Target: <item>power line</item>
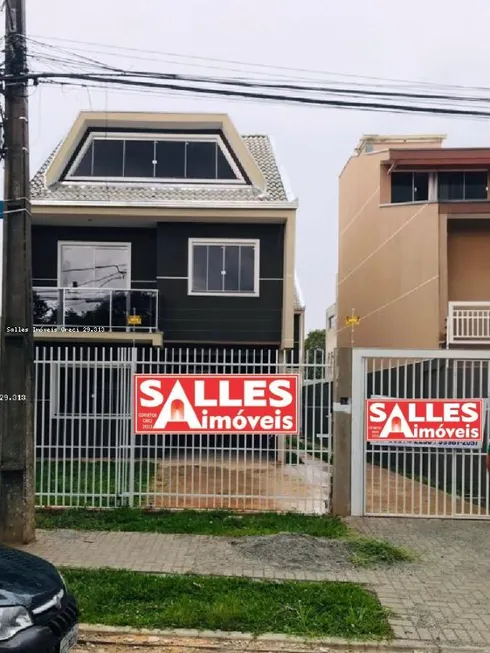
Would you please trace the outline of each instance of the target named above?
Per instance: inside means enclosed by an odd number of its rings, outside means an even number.
[[[169,97],[181,99],[193,94],[184,89],[176,90],[172,90],[153,88],[133,88],[126,86],[117,87],[117,82],[110,85],[105,85],[96,83],[80,82],[61,82],[44,80],[42,86],[55,86],[63,89],[68,88],[83,90],[88,92],[93,91],[107,92],[107,88],[110,88],[112,93],[118,93],[123,94],[126,98],[130,93],[131,95],[146,96],[151,95],[155,97],[169,98]],[[237,102],[251,104],[264,104],[264,100],[258,99],[229,96],[225,98],[227,102]],[[452,119],[463,119],[468,120],[469,117],[474,121],[483,120],[488,120],[488,117],[484,114],[480,116],[476,115],[469,116],[461,115],[454,115],[446,116]],[[216,96],[211,91],[207,91],[203,89],[203,92],[199,96],[200,101],[212,101],[216,102]],[[354,110],[376,111],[373,109],[361,109],[355,104],[350,107],[342,107],[343,110]],[[268,99],[267,104],[272,105],[280,105],[284,103],[279,98],[277,101]],[[389,113],[396,114],[403,114],[407,112],[403,111],[389,110]],[[433,115],[437,116],[437,112]]]
[[[235,65],[253,67],[270,70],[279,70],[287,72],[294,72],[305,73],[311,75],[320,75],[369,80],[371,82],[395,83],[420,87],[431,87],[449,89],[468,90],[475,91],[490,90],[486,87],[467,87],[463,85],[453,85],[445,84],[429,81],[420,81],[395,78],[385,78],[374,76],[351,74],[353,73],[341,73],[329,71],[322,71],[303,68],[247,62],[237,60],[190,55],[129,47],[117,46],[108,44],[55,37],[37,36],[36,39],[48,39],[53,41],[79,45],[100,47],[120,52],[126,52],[148,54],[153,55],[152,61],[156,55],[185,59],[216,62],[217,63],[229,63]],[[98,54],[110,54],[105,52],[98,52]]]
[[[60,60],[68,65],[84,66],[88,63],[103,69],[105,74],[102,78],[100,71],[94,72],[38,72],[32,73],[32,79],[37,83],[42,80],[63,80],[76,79],[94,82],[107,88],[109,84],[130,87],[172,90],[179,93],[210,94],[216,96],[238,97],[248,99],[301,103],[313,105],[333,106],[337,108],[349,108],[401,112],[431,113],[435,115],[456,115],[481,118],[485,118],[489,116],[485,110],[490,97],[449,94],[391,90],[375,90],[363,88],[336,88],[332,86],[295,84],[289,83],[269,83],[262,80],[248,80],[244,79],[203,77],[191,75],[145,71],[131,71],[113,67],[89,57],[83,57],[64,50],[69,55],[76,56],[77,60],[66,59]],[[376,103],[350,103],[344,100],[334,102],[319,98],[317,94],[322,94],[346,97],[368,97],[382,100],[391,99],[417,101],[419,106],[394,105],[383,102],[382,106]],[[169,84],[168,80],[229,87],[252,89],[251,93],[242,93],[235,90],[225,94],[222,89],[207,89]],[[255,89],[264,89],[268,91],[291,91],[297,93],[314,93],[315,97],[276,95],[272,97],[267,93],[256,94]],[[459,104],[473,104],[471,110],[445,106],[447,102]],[[136,78],[164,80],[167,84],[143,84],[142,80]],[[56,50],[55,46],[31,38],[32,42],[43,47]],[[52,62],[55,58],[41,54],[38,58]],[[56,39],[63,42],[71,42],[70,40]],[[138,49],[128,48],[129,52]]]
[[[349,96],[389,98],[400,98],[418,100],[430,100],[461,102],[490,102],[490,97],[481,97],[464,96],[393,91],[364,90],[348,88],[334,88],[322,86],[311,86],[295,84],[275,83],[266,83],[258,81],[252,81],[221,78],[203,77],[170,73],[159,73],[148,71],[131,71],[119,70],[108,74],[107,79],[120,77],[125,78],[139,77],[147,79],[169,80],[200,83],[208,83],[226,86],[234,86],[244,88],[263,88],[267,90],[281,90],[313,92]],[[79,78],[77,73],[31,73],[31,78],[35,80],[43,78]],[[98,73],[80,73],[80,78],[89,79],[96,78]]]
[[[297,96],[282,94],[261,93],[249,90],[234,90],[218,88],[203,88],[199,86],[185,86],[168,82],[155,82],[138,79],[130,79],[130,74],[108,76],[106,75],[70,73],[35,73],[25,76],[37,83],[42,83],[47,79],[53,82],[65,83],[70,80],[98,82],[107,86],[115,84],[123,86],[158,89],[166,89],[189,92],[197,95],[207,93],[223,97],[236,97],[278,101],[286,103],[301,104],[312,106],[321,106],[335,108],[354,108],[360,110],[395,111],[405,113],[416,113],[438,115],[455,115],[486,118],[490,117],[490,112],[469,109],[438,106],[423,106],[376,102],[365,102],[337,99],[328,99],[320,97]],[[175,76],[162,75],[162,79],[175,79]],[[221,81],[205,80],[218,86]],[[11,81],[6,79],[7,87]],[[482,98],[481,102],[490,101]],[[239,88],[242,84],[236,84]],[[251,88],[247,84],[246,89]]]

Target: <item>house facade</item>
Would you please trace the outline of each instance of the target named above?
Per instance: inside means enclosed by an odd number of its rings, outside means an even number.
[[[38,376],[38,430],[66,446],[81,448],[98,441],[96,455],[109,456],[119,416],[130,414],[130,372],[200,373],[227,372],[276,372],[278,360],[300,363],[304,333],[304,308],[295,275],[296,202],[280,169],[271,139],[263,135],[241,136],[227,115],[81,112],[70,131],[32,180],[32,250],[36,355],[42,369]],[[137,361],[129,364],[130,350]]]
[[[349,316],[353,310],[361,321],[355,328],[355,347],[432,349],[440,347],[485,347],[490,345],[490,201],[489,192],[490,148],[443,148],[444,136],[386,136],[368,135],[362,139],[340,175],[339,194],[339,261],[337,291],[337,316]],[[351,346],[351,327],[338,322],[337,337],[339,346]]]
[[[241,137],[227,115],[114,113],[81,113],[66,138],[32,180],[33,246],[36,339],[60,342],[133,342],[162,346],[247,346],[292,349],[302,312],[295,284],[294,259],[297,204],[283,179],[269,137],[260,135]]]

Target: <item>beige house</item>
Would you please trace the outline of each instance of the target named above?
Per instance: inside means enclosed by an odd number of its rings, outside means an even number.
[[[490,167],[490,148],[444,148],[444,135],[411,136],[385,136],[369,135],[363,137],[341,173],[339,187],[339,261],[337,286],[338,346],[350,346],[351,328],[345,325],[344,318],[354,313],[360,317],[360,324],[355,327],[355,347],[414,348],[490,346],[490,199],[488,193],[488,178]]]

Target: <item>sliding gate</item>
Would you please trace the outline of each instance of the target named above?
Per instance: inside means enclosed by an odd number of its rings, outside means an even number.
[[[352,432],[352,470],[351,507],[353,515],[424,517],[451,518],[490,518],[490,475],[486,469],[486,454],[489,438],[488,414],[490,379],[490,351],[400,350],[358,349],[353,351]],[[366,400],[371,398],[422,399],[483,399],[484,443],[482,448],[469,447],[382,445],[368,443],[366,437]]]

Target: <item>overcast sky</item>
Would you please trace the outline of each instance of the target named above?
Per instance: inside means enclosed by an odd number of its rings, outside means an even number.
[[[323,79],[328,82],[329,73],[490,87],[489,0],[416,0],[392,2],[385,0],[346,0],[342,3],[323,0],[155,0],[27,0],[29,38],[57,45],[51,56],[63,56],[60,46],[83,54],[84,46],[53,41],[50,37],[135,49],[134,54],[114,49],[111,56],[90,52],[86,55],[126,68],[225,76],[239,69],[245,77],[261,71],[250,64],[325,72]],[[325,328],[325,308],[335,300],[335,281],[337,254],[337,176],[363,133],[447,133],[449,146],[490,146],[490,126],[487,122],[287,106],[279,104],[174,96],[108,90],[104,92],[43,86],[33,90],[30,104],[31,146],[31,170],[33,174],[69,128],[80,110],[227,111],[241,133],[268,133],[274,137],[281,160],[300,203],[297,237],[297,269],[307,307],[307,328]],[[179,59],[167,53],[220,60]],[[274,73],[299,76],[307,73],[278,70]],[[53,61],[42,66],[52,71],[58,67]],[[225,62],[232,61],[247,62],[247,67]],[[353,78],[344,80],[349,84],[361,81]],[[32,43],[33,54],[41,49]],[[135,50],[158,51],[159,55]]]

